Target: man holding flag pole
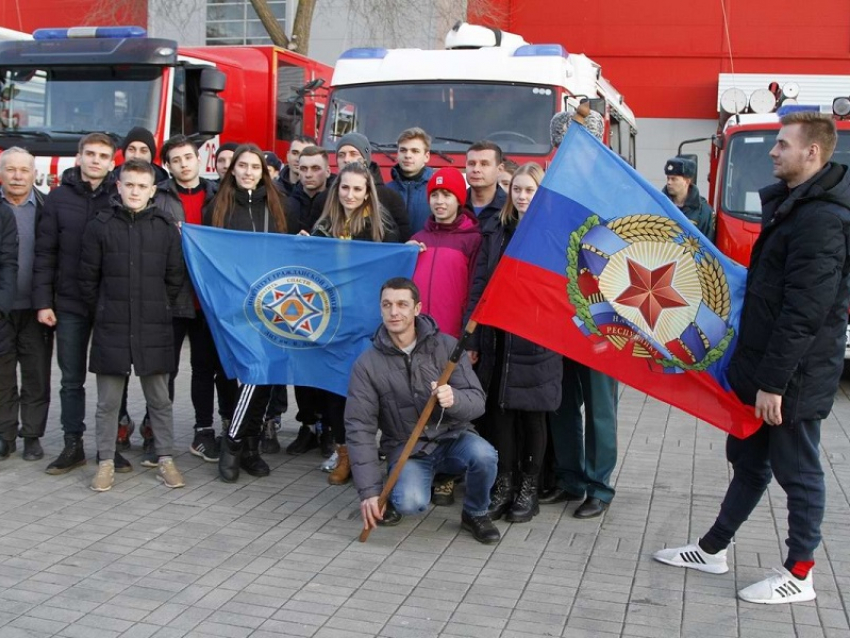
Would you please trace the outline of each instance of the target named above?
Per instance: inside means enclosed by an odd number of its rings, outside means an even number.
[[[656,561],[718,574],[727,572],[726,547],[758,503],[774,473],[788,496],[789,516],[788,561],[775,575],[738,592],[744,601],[771,604],[815,599],[811,573],[824,509],[824,481],[818,454],[820,423],[831,411],[842,368],[850,293],[850,176],[845,166],[830,162],[838,136],[830,116],[807,111],[785,115],[771,155],[778,183],[763,190],[763,231],[754,248],[750,274],[719,252],[680,211],[613,152],[592,138],[582,127],[572,127],[471,319],[509,330],[599,370],[728,432],[727,455],[735,472],[715,526],[696,544],[655,553]]]

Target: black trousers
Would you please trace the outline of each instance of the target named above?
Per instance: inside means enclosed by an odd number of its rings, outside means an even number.
[[[321,394],[323,391],[316,388],[297,385],[293,387],[298,410],[295,419],[304,425],[313,425],[318,422],[321,411]]]
[[[240,387],[239,395],[227,435],[232,439],[239,440],[249,437],[259,436],[263,426],[266,409],[274,386],[270,385],[255,385],[245,384]]]
[[[335,443],[341,445],[346,443],[344,420],[344,416],[346,401],[346,397],[324,390],[316,390],[319,394],[319,400],[322,407],[322,418],[323,426],[331,428],[332,435]]]
[[[518,470],[525,474],[538,475],[542,470],[547,438],[547,412],[504,409],[497,409],[492,415],[492,426],[493,444],[498,453],[498,474],[514,473]]]
[[[45,432],[50,400],[50,381],[54,331],[37,321],[37,310],[12,310],[8,316],[0,320],[0,438],[10,441],[15,439],[18,434],[22,437],[42,437]],[[18,383],[17,369],[20,365],[20,387]],[[19,414],[21,427],[18,433]]]

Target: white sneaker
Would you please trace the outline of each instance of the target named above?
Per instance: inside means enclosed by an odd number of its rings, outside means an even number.
[[[338,464],[339,458],[337,451],[334,451],[331,457],[323,461],[320,465],[321,471],[330,473],[336,468]]]
[[[704,572],[715,574],[723,574],[729,571],[727,560],[727,550],[724,549],[712,555],[705,552],[696,544],[690,544],[682,547],[663,549],[652,554],[655,560],[672,566],[695,569]]]
[[[795,577],[784,568],[774,569],[774,574],[759,582],[738,591],[738,597],[747,602],[763,604],[776,604],[812,601],[816,598],[816,593],[813,587],[813,575],[811,570],[805,580],[801,580]]]

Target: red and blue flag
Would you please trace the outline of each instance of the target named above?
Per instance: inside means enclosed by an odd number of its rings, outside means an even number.
[[[579,126],[570,127],[565,139],[471,318],[514,333],[600,371],[743,439],[761,426],[752,407],[742,404],[728,384],[725,371],[735,346],[746,281],[746,270],[719,252],[665,195],[642,178],[631,166]]]

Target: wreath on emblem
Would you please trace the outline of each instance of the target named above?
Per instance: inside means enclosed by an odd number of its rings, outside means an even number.
[[[607,339],[620,349],[631,343],[632,355],[652,358],[664,368],[703,371],[724,356],[735,333],[728,321],[731,308],[730,290],[723,268],[715,256],[705,250],[697,237],[684,231],[675,220],[647,213],[616,218],[604,224],[593,214],[571,234],[567,248],[567,294],[576,311],[576,322],[585,334]]]

